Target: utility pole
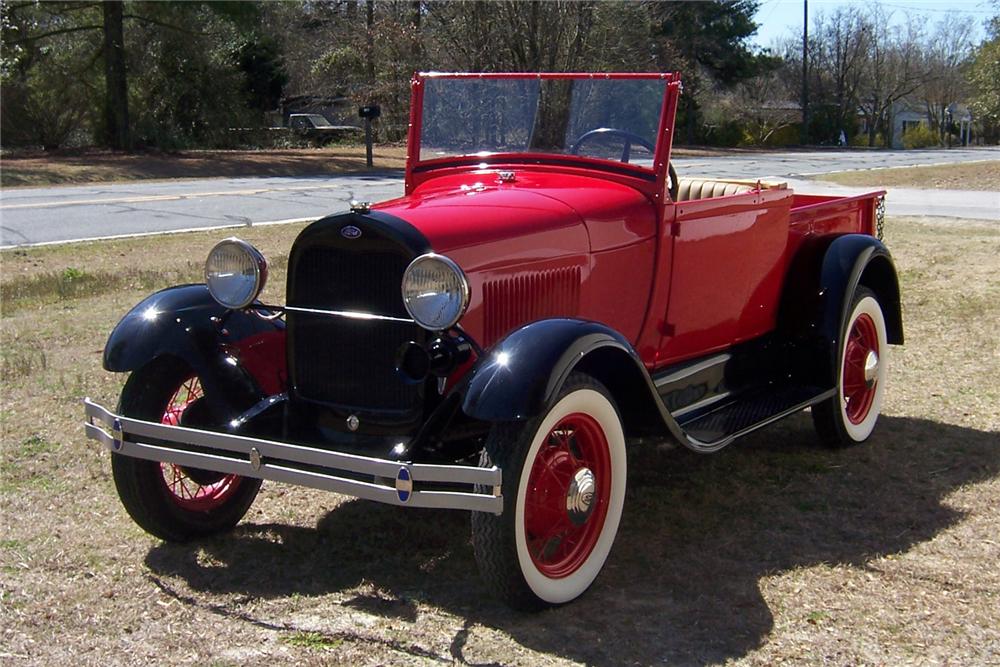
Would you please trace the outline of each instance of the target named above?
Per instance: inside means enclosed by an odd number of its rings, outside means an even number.
[[[809,143],[809,100],[808,77],[808,0],[803,0],[803,26],[802,49],[802,97],[801,101],[802,113],[801,143],[805,145]]]

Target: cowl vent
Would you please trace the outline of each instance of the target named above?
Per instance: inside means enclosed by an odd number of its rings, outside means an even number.
[[[514,276],[486,282],[484,286],[485,330],[485,344],[489,346],[501,339],[505,334],[517,327],[535,320],[553,317],[572,317],[578,314],[581,271],[579,267],[567,267]]]

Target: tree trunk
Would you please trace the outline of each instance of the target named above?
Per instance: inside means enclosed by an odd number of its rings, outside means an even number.
[[[550,151],[563,152],[568,148],[565,144],[572,98],[573,82],[569,80],[541,80],[536,115],[529,142],[530,150],[544,152]]]
[[[103,50],[105,69],[105,81],[106,87],[105,110],[106,138],[108,145],[114,149],[127,150],[131,148],[131,140],[128,110],[128,100],[123,27],[123,2],[119,0],[102,2],[104,39]]]
[[[695,144],[695,135],[697,110],[694,98],[693,90],[694,86],[692,84],[690,93],[682,98],[684,102],[686,123],[686,143],[690,146]]]
[[[366,0],[366,51],[368,84],[373,87],[375,83],[375,60],[374,37],[374,0]]]
[[[422,4],[421,0],[416,0],[411,3],[412,13],[411,23],[413,31],[412,65],[411,69],[415,71],[423,69],[423,52],[421,31],[422,19]]]

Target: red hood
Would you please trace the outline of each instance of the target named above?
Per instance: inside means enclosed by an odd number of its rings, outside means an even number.
[[[650,236],[655,232],[655,218],[652,207],[641,193],[625,185],[591,177],[539,171],[517,170],[514,182],[500,182],[497,170],[469,172],[440,177],[425,183],[408,196],[378,204],[375,208],[407,221],[425,235],[435,252],[450,255],[467,270],[592,252],[629,244]],[[475,253],[462,252],[466,248]]]

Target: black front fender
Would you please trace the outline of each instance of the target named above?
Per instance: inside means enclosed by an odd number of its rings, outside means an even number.
[[[176,358],[187,364],[200,378],[207,400],[220,418],[232,418],[262,398],[263,394],[252,376],[226,348],[250,336],[284,329],[281,321],[267,321],[251,313],[229,310],[214,301],[204,283],[167,288],[148,297],[126,314],[113,330],[104,349],[103,364],[106,370],[117,372],[133,371],[160,357],[168,356]]]
[[[488,355],[478,361],[477,365],[470,371],[462,405],[464,413],[472,417],[487,421],[510,421],[523,420],[536,415],[548,407],[574,366],[589,352],[604,346],[629,347],[615,331],[597,323],[572,319],[553,319],[538,321],[521,327],[493,346]]]
[[[534,322],[517,329],[490,349],[477,363],[460,387],[463,412],[472,418],[488,422],[519,421],[535,417],[551,407],[568,376],[575,371],[585,372],[601,382],[608,388],[618,404],[627,432],[631,434],[669,434],[684,442],[685,435],[663,406],[648,373],[628,340],[618,332],[600,323],[575,319],[549,319]]]

